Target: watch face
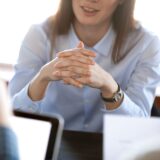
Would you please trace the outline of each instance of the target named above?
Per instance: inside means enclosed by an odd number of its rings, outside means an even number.
[[[123,95],[123,92],[120,87],[118,87],[118,91],[116,92],[112,98],[105,98],[102,96],[102,92],[101,95],[102,99],[106,102],[111,102],[109,103],[116,102],[117,102],[122,99]]]
[[[114,102],[117,102],[122,98],[123,94],[122,89],[121,91],[121,88],[119,92],[115,94],[114,98]]]

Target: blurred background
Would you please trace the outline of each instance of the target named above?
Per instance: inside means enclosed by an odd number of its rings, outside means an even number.
[[[48,16],[53,14],[56,12],[59,2],[59,0],[2,0],[4,1],[0,1],[0,64],[15,64],[17,59],[21,43],[26,33],[32,24],[40,23],[41,22],[45,20]],[[137,0],[136,5],[135,14],[135,18],[141,22],[143,26],[154,32],[160,37],[160,0]]]

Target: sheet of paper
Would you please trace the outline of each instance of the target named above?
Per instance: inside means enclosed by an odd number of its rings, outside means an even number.
[[[15,132],[18,139],[19,152],[20,156],[20,160],[44,160],[45,158],[48,142],[50,134],[51,126],[51,124],[47,122],[42,121],[18,117],[13,116],[12,118],[13,128],[14,132]]]
[[[104,118],[104,128],[103,132],[104,136],[103,143],[103,160],[118,160],[121,155],[126,154],[137,144],[142,141],[144,141],[152,138],[152,137],[156,138],[155,137],[160,138],[160,119],[158,118],[135,118],[131,117],[105,115]]]

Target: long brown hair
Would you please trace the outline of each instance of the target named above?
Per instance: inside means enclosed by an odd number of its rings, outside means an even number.
[[[112,53],[112,59],[114,63],[118,63],[125,55],[122,56],[120,52],[122,47],[129,32],[133,31],[135,28],[134,12],[135,2],[137,0],[124,0],[124,2],[117,7],[113,15],[113,17],[112,21],[114,29],[117,35],[115,41]],[[69,30],[74,18],[74,14],[72,8],[72,0],[61,0],[58,11],[57,11],[56,15],[50,17],[47,22],[48,32],[49,30],[48,35],[51,41],[51,42],[53,46],[56,36],[61,35],[67,34]]]

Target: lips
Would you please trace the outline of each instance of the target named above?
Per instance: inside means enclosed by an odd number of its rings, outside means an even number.
[[[90,15],[95,14],[100,11],[96,9],[91,7],[85,6],[81,6],[82,10],[87,14]]]
[[[96,12],[99,11],[93,8],[82,6],[82,9],[87,12]]]

